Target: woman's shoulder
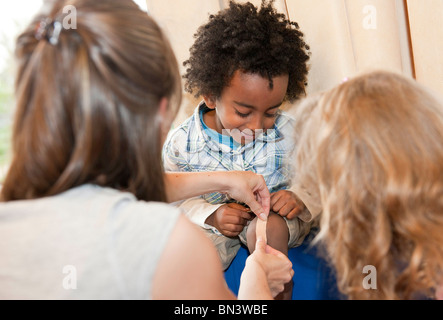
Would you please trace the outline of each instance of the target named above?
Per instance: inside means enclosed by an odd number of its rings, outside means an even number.
[[[80,203],[84,203],[85,206],[90,207],[97,206],[111,213],[115,216],[129,214],[136,219],[142,219],[144,215],[149,214],[149,219],[169,219],[180,214],[179,209],[169,204],[161,202],[138,200],[132,193],[111,188],[92,185],[85,185],[72,190],[64,195],[65,200],[71,199]]]
[[[24,200],[5,202],[0,205],[0,214],[15,214],[20,213],[26,217],[31,211],[35,218],[43,216],[51,216],[55,215],[59,218],[66,218],[75,217],[76,220],[86,218],[90,221],[96,219],[101,221],[118,218],[122,221],[138,219],[140,223],[156,220],[168,220],[180,214],[178,209],[166,203],[139,201],[132,193],[95,185],[91,184],[85,184],[53,196],[30,200]],[[126,212],[131,214],[126,216]]]

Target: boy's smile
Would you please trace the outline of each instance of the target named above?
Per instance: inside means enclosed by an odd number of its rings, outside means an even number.
[[[282,104],[286,95],[288,84],[288,75],[282,75],[272,78],[273,84],[271,88],[269,79],[254,73],[247,73],[237,70],[228,86],[223,89],[221,96],[217,100],[212,97],[204,97],[205,103],[209,108],[214,109],[204,114],[203,119],[207,126],[221,134],[231,135],[236,142],[246,144],[254,140],[256,136],[262,132],[272,128],[279,113],[279,108]]]

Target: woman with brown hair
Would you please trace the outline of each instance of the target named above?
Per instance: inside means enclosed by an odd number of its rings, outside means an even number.
[[[313,216],[319,215],[320,230],[316,240],[325,245],[327,254],[337,273],[339,290],[351,299],[408,299],[428,297],[435,297],[438,286],[443,282],[443,102],[414,81],[397,74],[379,71],[356,77],[321,95],[307,99],[297,108],[296,117],[300,124],[297,135],[298,146],[296,159],[298,194]]]
[[[218,173],[196,176],[191,184],[189,176],[164,176],[161,161],[161,147],[178,107],[181,96],[181,86],[177,63],[168,41],[156,23],[130,0],[59,0],[50,2],[18,38],[16,50],[18,69],[16,84],[17,107],[13,131],[13,160],[1,191],[3,202],[0,206],[0,297],[11,299],[145,299],[225,299],[234,298],[224,282],[221,266],[214,248],[206,237],[176,209],[160,202],[173,201],[206,190],[220,189],[253,204],[257,213],[269,210],[269,195],[261,177],[249,174],[234,173],[221,179]],[[254,299],[269,299],[279,293],[292,275],[291,263],[280,253],[260,241],[258,252],[248,259],[239,298]],[[75,8],[76,28],[65,28],[67,16],[64,9],[67,4]],[[242,185],[250,187],[246,192],[227,185],[246,180]],[[253,197],[253,192],[262,200],[263,209]]]

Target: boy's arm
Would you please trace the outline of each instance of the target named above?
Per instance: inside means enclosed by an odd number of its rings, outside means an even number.
[[[205,223],[206,219],[219,208],[222,204],[210,204],[204,199],[200,197],[196,197],[183,201],[179,206],[180,209],[184,211],[186,215],[192,222],[205,229],[209,229],[215,232],[220,232],[216,228],[212,226]]]
[[[290,189],[302,201],[305,206],[307,210],[303,210],[299,217],[302,221],[308,222],[312,221],[319,216],[322,210],[321,203],[318,197],[313,197],[307,190],[297,185],[293,185]]]

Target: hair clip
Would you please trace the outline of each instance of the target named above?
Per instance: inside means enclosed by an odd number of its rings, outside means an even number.
[[[47,28],[51,21],[52,20],[48,18],[46,19],[42,19],[37,25],[35,31],[35,38],[38,40],[42,40],[40,39],[46,38]]]
[[[35,35],[36,40],[40,40],[44,39],[54,46],[58,44],[60,34],[63,28],[62,23],[56,20],[54,21],[49,18],[45,18],[47,19],[42,19],[38,24],[36,28]]]
[[[57,21],[54,21],[52,25],[53,25],[53,31],[51,36],[48,40],[50,44],[54,46],[58,44],[59,40],[59,37],[63,27],[61,22]]]

